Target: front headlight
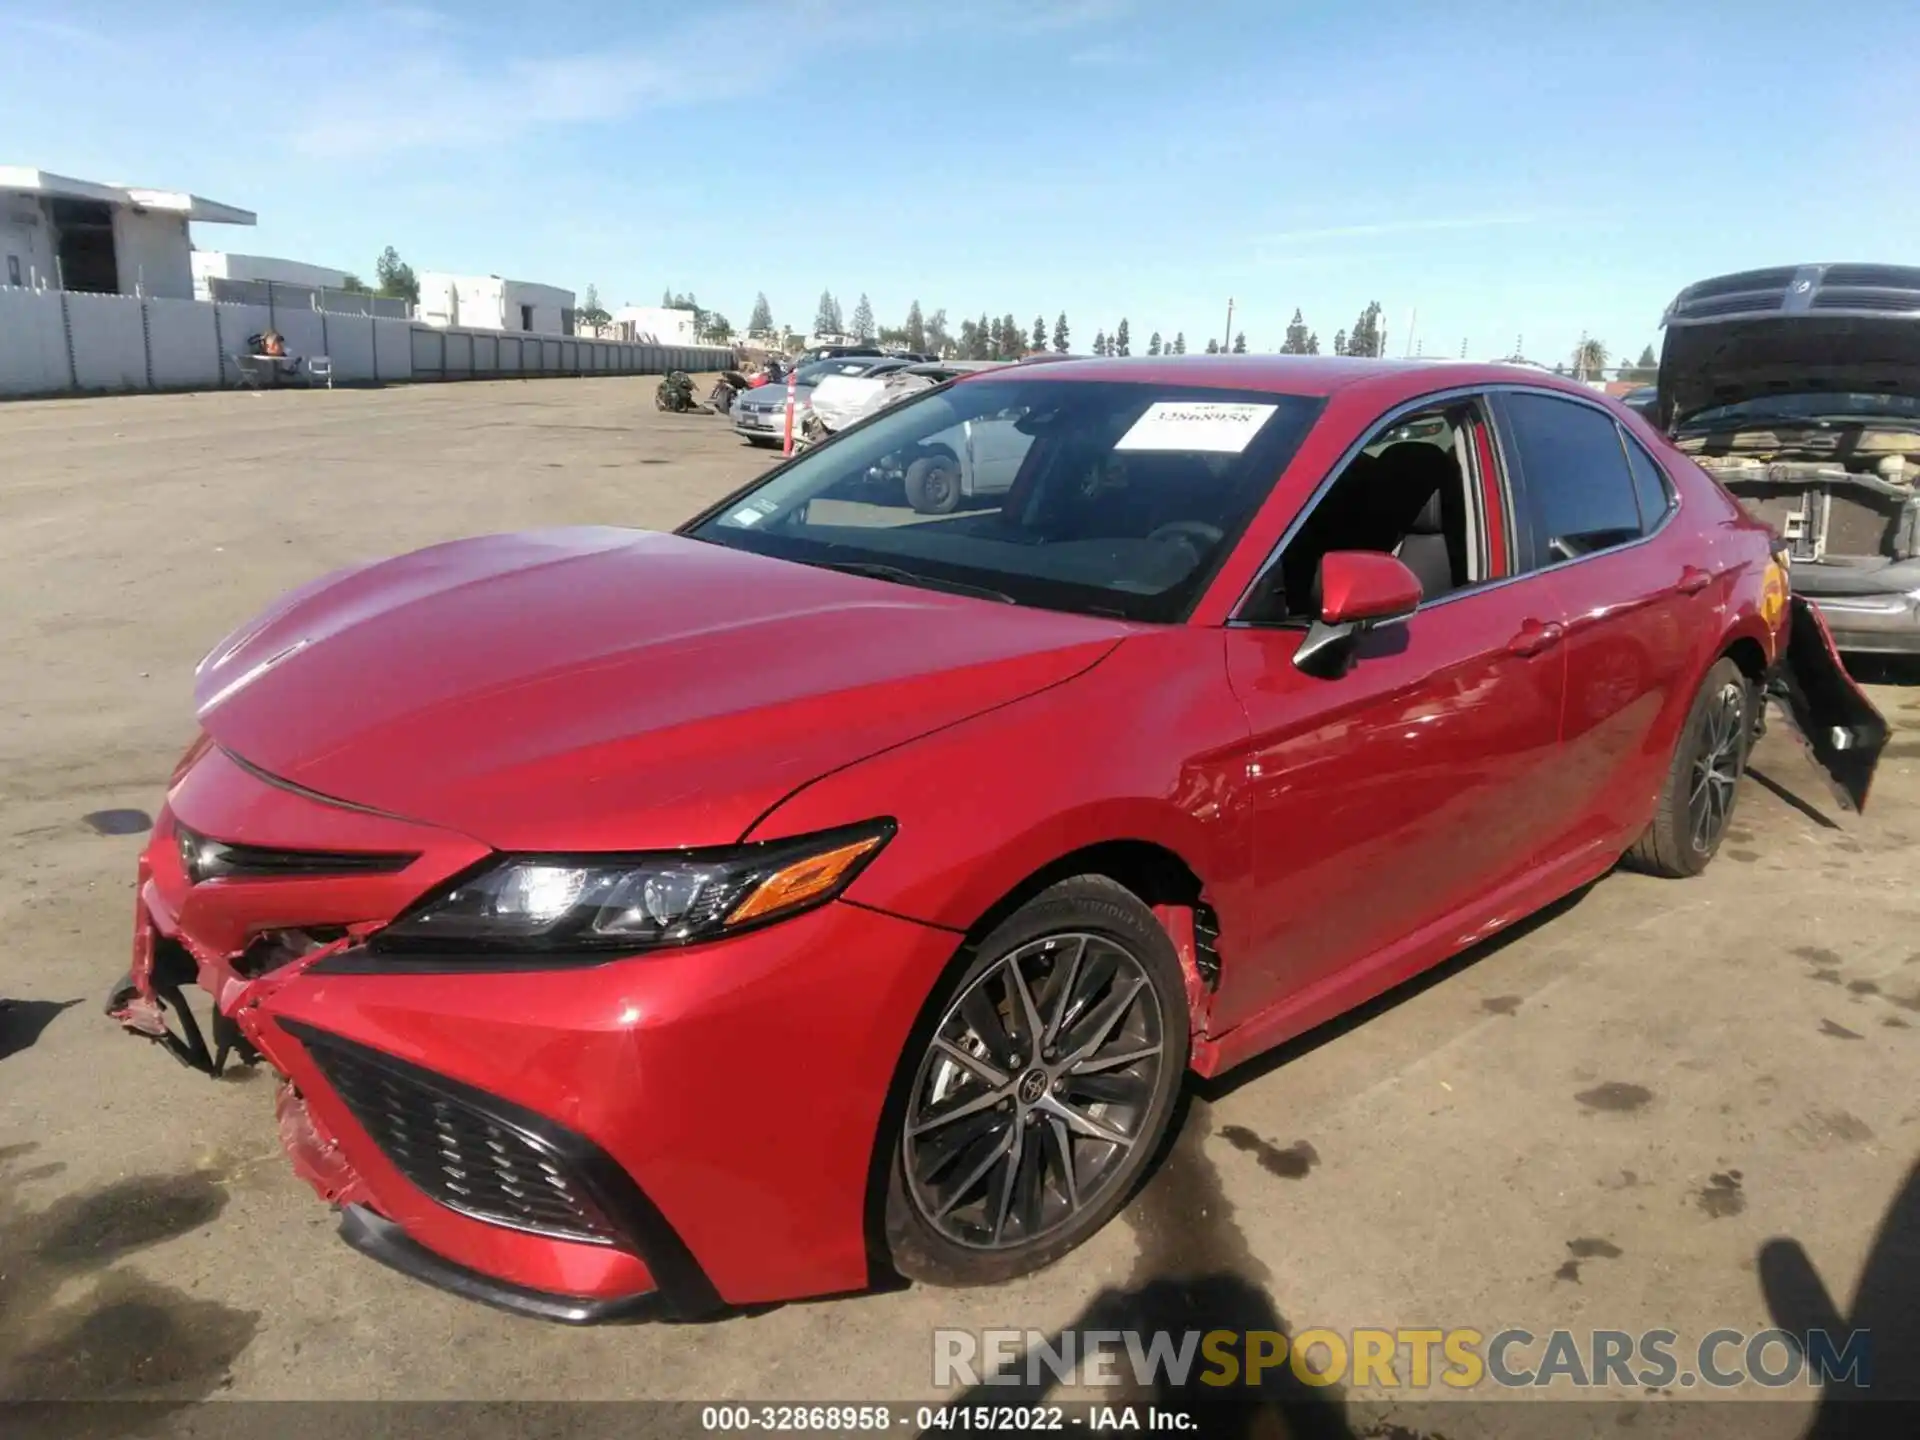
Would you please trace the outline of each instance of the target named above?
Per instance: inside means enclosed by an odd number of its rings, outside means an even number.
[[[621,856],[505,856],[465,875],[406,912],[372,939],[373,948],[387,953],[476,947],[515,950],[621,952],[712,939],[792,915],[838,895],[894,834],[894,822],[883,820],[795,839],[718,849]]]

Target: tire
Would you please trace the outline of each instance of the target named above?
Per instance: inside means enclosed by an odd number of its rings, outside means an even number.
[[[1729,826],[1754,733],[1755,689],[1734,661],[1723,657],[1710,669],[1688,713],[1665,778],[1651,823],[1627,853],[1627,860],[1637,868],[1671,879],[1699,875],[1709,865]],[[1698,802],[1704,796],[1711,808],[1703,818]]]
[[[1182,971],[1171,941],[1148,909],[1128,890],[1103,876],[1079,876],[1056,883],[1015,911],[976,946],[966,947],[932,997],[899,1068],[888,1150],[884,1237],[894,1268],[904,1276],[945,1287],[993,1284],[1038,1270],[1070,1252],[1106,1224],[1124,1203],[1165,1136],[1188,1060],[1188,1012]],[[1015,966],[1034,1008],[1028,1012],[1012,978]],[[975,1056],[965,1066],[942,1041]]]
[[[915,460],[908,467],[905,474],[905,488],[908,501],[915,511],[924,514],[945,514],[953,512],[958,506],[960,499],[960,478],[957,463],[943,455],[928,455]]]

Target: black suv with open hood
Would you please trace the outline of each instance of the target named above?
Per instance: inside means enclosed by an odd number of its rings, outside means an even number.
[[[1816,604],[1842,650],[1920,654],[1920,339],[1920,268],[1867,264],[1823,264],[1750,271],[1702,281],[1684,289],[1666,312],[1655,415],[1678,444],[1786,541],[1792,556],[1792,588]]]

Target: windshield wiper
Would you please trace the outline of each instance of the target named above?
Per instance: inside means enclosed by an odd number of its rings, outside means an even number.
[[[875,562],[823,562],[815,562],[822,568],[902,584],[945,591],[1012,604],[1018,603],[1012,596],[992,588],[916,573],[903,568]]]

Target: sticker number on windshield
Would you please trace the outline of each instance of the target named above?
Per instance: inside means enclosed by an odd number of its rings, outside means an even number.
[[[1277,407],[1269,404],[1209,402],[1156,402],[1149,407],[1114,447],[1116,451],[1180,451],[1237,454],[1243,451]]]

